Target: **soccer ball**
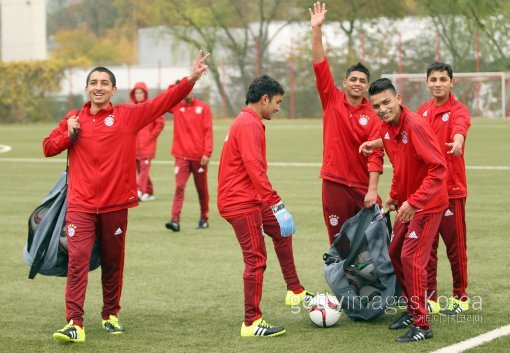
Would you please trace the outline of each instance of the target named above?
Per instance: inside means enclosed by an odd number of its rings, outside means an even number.
[[[364,279],[369,282],[374,283],[379,279],[369,252],[365,250],[360,253],[356,258],[355,265],[356,273]]]
[[[332,326],[336,324],[340,318],[341,314],[341,307],[336,297],[327,295],[326,293],[324,294],[317,294],[310,302],[308,308],[309,316],[311,321],[320,327],[328,327]]]

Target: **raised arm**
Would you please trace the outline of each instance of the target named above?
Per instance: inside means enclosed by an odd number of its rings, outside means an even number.
[[[314,62],[320,62],[324,60],[325,56],[322,39],[322,26],[325,21],[327,11],[325,3],[316,2],[313,6],[313,10],[309,7],[309,12],[311,17],[312,37],[312,53]]]

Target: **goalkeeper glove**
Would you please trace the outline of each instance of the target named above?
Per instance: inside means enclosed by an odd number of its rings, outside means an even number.
[[[271,207],[272,211],[278,222],[280,227],[282,237],[287,237],[291,236],[296,232],[296,228],[295,223],[291,214],[285,209],[285,205],[281,201]]]

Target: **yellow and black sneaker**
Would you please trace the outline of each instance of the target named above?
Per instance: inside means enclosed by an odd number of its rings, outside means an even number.
[[[264,319],[260,318],[253,322],[251,326],[246,326],[244,321],[241,328],[241,337],[272,337],[282,335],[287,331],[282,327],[276,327],[268,323]]]
[[[313,294],[305,290],[297,294],[290,290],[288,290],[286,296],[285,301],[285,305],[292,306],[300,305],[301,303],[308,304],[310,301],[314,296]]]
[[[80,342],[80,343],[85,341],[85,330],[79,326],[73,324],[73,320],[70,320],[68,324],[61,329],[54,333],[53,336],[54,340],[60,342]]]
[[[469,310],[469,300],[463,301],[453,297],[450,297],[448,301],[448,305],[446,309],[441,310],[440,313],[443,315],[454,315],[459,314],[465,311]]]
[[[108,320],[102,320],[102,325],[105,330],[111,334],[120,334],[124,332],[124,327],[119,322],[118,318],[114,315],[110,314]]]
[[[438,302],[429,299],[428,301],[427,299],[427,309],[429,314],[440,314],[441,308]]]

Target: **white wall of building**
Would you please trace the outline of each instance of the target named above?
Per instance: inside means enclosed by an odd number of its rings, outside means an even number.
[[[43,60],[47,58],[46,39],[46,15],[45,0],[0,0],[1,12],[1,17],[0,21],[1,25],[1,60],[7,62],[11,61],[34,60]]]

